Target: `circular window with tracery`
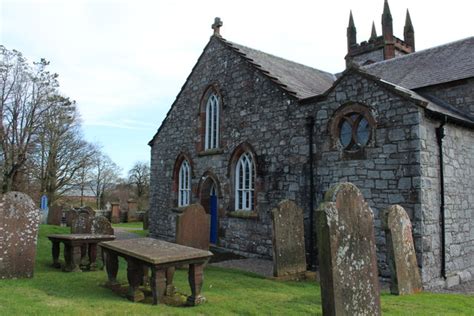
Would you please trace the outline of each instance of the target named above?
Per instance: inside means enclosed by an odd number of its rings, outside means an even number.
[[[375,126],[375,122],[368,108],[359,104],[351,104],[353,105],[346,106],[338,111],[332,121],[332,127],[331,125],[332,134],[345,151],[357,151],[366,146],[370,143]]]

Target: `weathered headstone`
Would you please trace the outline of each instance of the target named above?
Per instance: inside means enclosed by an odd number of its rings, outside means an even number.
[[[86,213],[90,215],[92,217],[93,217],[97,214],[96,213],[91,207],[87,206],[83,206],[78,209],[79,214],[82,213]]]
[[[119,223],[120,221],[120,204],[117,202],[112,202],[111,205],[111,223]]]
[[[26,194],[19,192],[9,192],[4,195],[0,194],[0,279],[33,277],[36,252],[37,237],[40,218],[40,211],[35,205],[34,201]]]
[[[342,183],[334,186],[328,191],[323,202],[317,210],[317,217],[318,223],[317,227],[319,252],[322,306],[324,315],[381,315],[380,298],[374,231],[374,219],[372,211],[365,201],[359,189],[351,183]]]
[[[187,246],[200,249],[207,250],[209,249],[210,233],[210,218],[203,208],[200,204],[193,204],[186,207],[183,212],[177,217],[176,234],[176,243]]]
[[[422,291],[422,283],[417,263],[412,234],[412,227],[410,219],[404,208],[399,205],[392,205],[385,210],[382,214],[382,225],[386,236],[387,258],[391,274],[391,285],[390,289],[392,294],[400,295],[416,293]]]
[[[127,222],[133,222],[138,220],[137,210],[138,206],[137,202],[133,200],[130,200],[126,203],[128,203]]]
[[[143,215],[143,229],[145,230],[149,229],[149,220],[148,211],[146,211]]]
[[[49,209],[48,214],[47,224],[52,225],[58,225],[58,227],[61,223],[61,221],[63,214],[63,206],[55,204],[56,205],[52,205]]]
[[[66,211],[66,223],[68,227],[70,227],[72,226],[72,222],[76,220],[79,214],[77,210],[73,208],[69,209],[71,210]]]
[[[91,232],[92,221],[93,217],[92,217],[86,212],[82,212],[84,213],[79,213],[79,215],[73,221],[71,225],[71,233],[74,234],[90,234]]]
[[[108,221],[106,217],[102,216],[97,216],[92,219],[91,232],[93,234],[110,235],[114,235],[114,231],[112,227],[110,222]]]
[[[289,276],[303,274],[306,270],[306,260],[304,234],[304,219],[303,210],[296,205],[293,201],[285,200],[278,204],[277,208],[272,210],[273,240],[273,273],[275,277]]]

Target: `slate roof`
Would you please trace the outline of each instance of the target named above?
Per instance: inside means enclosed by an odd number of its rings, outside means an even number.
[[[361,68],[371,74],[381,78],[396,85],[409,89],[414,89],[448,82],[467,78],[474,77],[474,36],[464,39],[399,57],[364,66]]]
[[[273,81],[286,91],[300,99],[306,98],[312,96],[321,94],[332,86],[336,78],[333,74],[316,69],[278,57],[238,44],[220,38],[221,41],[242,56],[254,66],[259,69]]]

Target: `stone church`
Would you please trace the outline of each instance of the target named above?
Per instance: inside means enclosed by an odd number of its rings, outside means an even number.
[[[374,27],[369,40],[358,43],[352,13],[347,30],[346,71],[333,74],[274,56],[224,39],[220,33],[221,22],[217,17],[212,27],[214,32],[171,107],[166,117],[151,141],[151,187],[150,232],[153,237],[173,240],[175,235],[175,219],[187,204],[201,203],[211,217],[210,238],[213,245],[244,255],[270,258],[272,254],[272,229],[270,211],[283,199],[293,199],[305,212],[305,230],[309,263],[314,266],[316,250],[312,216],[329,187],[338,182],[351,182],[358,186],[374,212],[379,271],[382,276],[389,274],[385,258],[385,240],[378,214],[390,204],[400,204],[406,209],[412,221],[416,252],[425,287],[452,285],[474,279],[474,36],[421,51],[415,51],[415,34],[408,10],[402,39],[394,35],[389,7],[386,0],[382,16],[382,35],[377,35]]]

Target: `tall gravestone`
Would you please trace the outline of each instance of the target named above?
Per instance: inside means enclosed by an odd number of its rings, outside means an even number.
[[[63,214],[63,207],[64,206],[55,204],[56,205],[52,205],[49,209],[48,214],[47,224],[52,225],[58,225],[58,227],[61,223],[62,218]]]
[[[390,289],[392,294],[400,295],[416,293],[422,291],[422,283],[417,263],[412,234],[412,227],[410,219],[404,208],[399,205],[392,205],[382,212],[382,226],[385,231],[387,252],[387,259],[391,274],[391,285]]]
[[[40,216],[40,211],[35,205],[34,201],[26,194],[19,192],[9,192],[5,194],[0,194],[0,279],[19,278],[28,278],[33,277],[36,252],[36,247]]]
[[[79,213],[77,209],[71,208],[70,210],[66,211],[66,222],[68,227],[71,227],[73,222],[76,220]]]
[[[117,202],[112,202],[111,205],[111,223],[120,223],[120,204]]]
[[[133,222],[138,221],[138,213],[137,215],[138,206],[137,202],[133,200],[129,200],[128,202],[127,200],[128,207],[127,218],[127,222]]]
[[[317,230],[318,236],[322,305],[324,315],[381,315],[380,300],[374,231],[374,219],[372,211],[365,201],[359,189],[351,183],[342,183],[334,186],[327,193],[323,202],[319,207],[316,214],[318,222]]]
[[[187,246],[200,249],[207,250],[209,249],[210,235],[210,218],[203,208],[200,204],[193,204],[186,207],[183,212],[177,217],[176,234],[176,243]]]
[[[78,214],[78,215],[73,221],[71,225],[71,233],[74,234],[90,234],[91,232],[92,221],[93,217],[87,212],[83,212]]]
[[[289,276],[294,275],[300,275],[306,271],[306,262],[304,232],[304,219],[303,210],[296,205],[293,201],[285,200],[278,204],[276,208],[272,210],[273,240],[273,272],[275,277]]]

